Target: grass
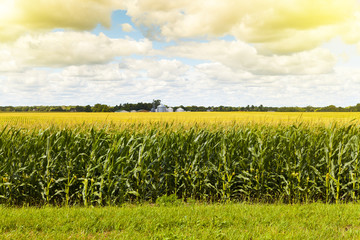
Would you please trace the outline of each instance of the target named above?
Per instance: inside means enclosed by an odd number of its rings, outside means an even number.
[[[160,206],[154,205],[126,205],[122,207],[88,208],[52,208],[48,207],[40,208],[0,208],[0,239],[148,239],[360,239],[360,205],[356,204],[339,205],[313,204],[304,205],[258,204],[253,205],[247,204],[182,204],[180,205]]]

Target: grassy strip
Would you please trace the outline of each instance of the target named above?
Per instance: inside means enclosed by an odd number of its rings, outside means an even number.
[[[193,205],[163,206],[159,207],[150,205],[97,208],[51,208],[47,207],[39,209],[33,208],[0,208],[0,239],[7,239],[137,239],[360,239],[360,205],[355,204],[337,205],[314,204],[304,205],[269,205],[261,204],[255,205],[245,204],[207,205],[191,204]]]

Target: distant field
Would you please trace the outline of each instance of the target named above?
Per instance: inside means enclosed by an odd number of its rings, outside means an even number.
[[[122,125],[133,124],[144,124],[156,122],[171,122],[185,124],[192,124],[196,123],[201,124],[230,124],[234,123],[243,124],[255,123],[266,124],[290,124],[300,122],[319,124],[334,122],[347,123],[360,120],[360,113],[299,113],[251,112],[211,112],[213,113],[203,112],[199,113],[193,112],[188,112],[184,113],[0,113],[0,126],[8,125],[22,127],[48,127],[49,125],[64,126],[80,125],[82,124],[91,125],[118,124]]]

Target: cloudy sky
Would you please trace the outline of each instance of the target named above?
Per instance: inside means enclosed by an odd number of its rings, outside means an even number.
[[[282,106],[324,106],[332,104],[339,106],[349,106],[360,102],[360,0],[121,0],[0,0],[0,105],[83,105],[99,103],[114,105],[127,102],[150,102],[154,99],[161,99],[166,105],[242,106],[251,105]]]

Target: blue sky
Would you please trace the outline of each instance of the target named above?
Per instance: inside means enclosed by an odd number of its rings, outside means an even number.
[[[0,0],[1,15],[0,20],[0,105],[83,105],[101,103],[112,105],[128,102],[150,102],[154,99],[161,99],[166,105],[242,106],[251,105],[282,106],[325,106],[329,105],[346,106],[360,104],[360,69],[360,57],[360,9],[358,0],[329,0],[325,6],[321,0],[270,1],[266,0],[255,0],[251,2],[240,0],[199,0],[172,2],[161,0],[130,0],[122,1],[108,0],[96,1],[84,0],[75,3],[69,0],[36,1],[31,5],[24,0]]]

